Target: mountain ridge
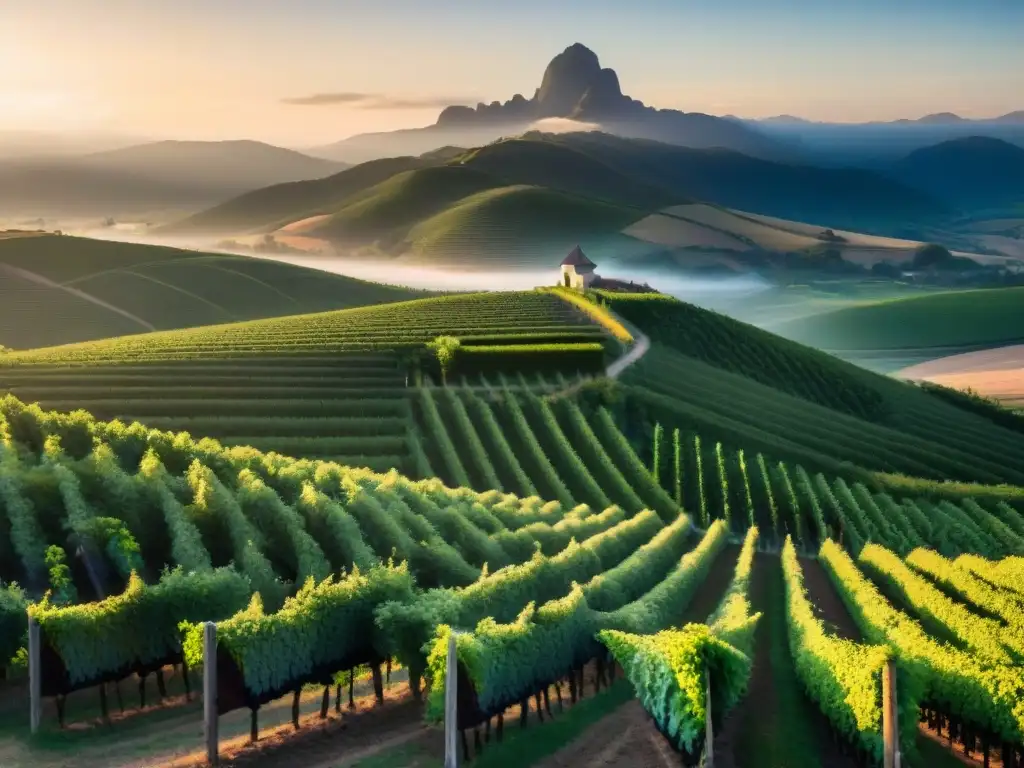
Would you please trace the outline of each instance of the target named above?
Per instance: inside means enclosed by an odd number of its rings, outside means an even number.
[[[634,222],[672,206],[702,202],[849,230],[882,230],[910,219],[928,220],[942,216],[946,210],[928,195],[882,175],[859,169],[837,170],[775,163],[723,149],[695,149],[595,132],[560,134],[531,132],[451,155],[455,151],[424,157],[368,161],[326,179],[270,187],[247,194],[155,232],[167,236],[204,234],[228,237],[280,233],[285,243],[292,237],[320,239],[326,248],[375,246],[394,256],[415,245],[417,227],[428,218],[469,227],[466,211],[485,211],[495,230],[489,241],[514,231],[518,240],[533,239],[551,217],[533,206],[546,199],[585,222],[584,208],[592,209],[594,232],[606,232],[597,211]],[[442,216],[447,209],[462,207],[463,217]],[[431,233],[433,242],[446,239],[439,233]],[[469,208],[463,206],[482,194]]]
[[[893,166],[891,176],[919,189],[928,189],[951,205],[966,209],[1024,203],[1024,148],[996,138],[974,135],[949,140],[913,151]]]
[[[357,162],[389,154],[419,154],[445,144],[476,146],[512,133],[520,133],[539,121],[556,118],[597,125],[606,132],[633,138],[648,138],[693,147],[724,147],[767,158],[794,159],[798,152],[787,143],[764,135],[750,125],[711,115],[651,107],[624,94],[615,70],[602,66],[596,53],[580,43],[574,43],[552,58],[544,70],[540,85],[529,99],[519,93],[504,102],[479,103],[476,107],[450,106],[443,109],[434,125],[398,131],[361,134],[308,151],[320,157]]]
[[[343,169],[345,165],[261,142],[246,140],[216,142],[167,140],[128,146],[79,156],[0,161],[0,205],[7,214],[44,213],[49,216],[72,215],[115,216],[165,207],[193,209],[206,207],[249,190],[283,182],[305,180],[329,175]]]

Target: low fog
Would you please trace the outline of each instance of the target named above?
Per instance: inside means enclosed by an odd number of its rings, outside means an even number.
[[[601,126],[596,123],[579,121],[568,118],[551,117],[536,121],[528,127],[527,131],[537,131],[554,134],[597,131],[601,130]]]
[[[132,223],[115,227],[79,233],[86,236],[103,239],[174,247],[205,252],[226,253],[277,261],[369,281],[439,291],[524,290],[556,284],[561,273],[554,258],[550,269],[531,268],[471,271],[406,263],[400,258],[371,260],[345,256],[263,253],[254,253],[248,250],[213,247],[208,238],[147,238]],[[688,274],[678,270],[665,270],[619,263],[603,255],[598,260],[598,273],[604,277],[647,284],[659,291],[698,305],[717,305],[770,289],[774,285],[756,274],[724,275]]]

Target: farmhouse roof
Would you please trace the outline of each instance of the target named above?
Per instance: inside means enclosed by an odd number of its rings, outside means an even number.
[[[567,256],[561,263],[562,266],[587,267],[597,267],[583,252],[581,248],[577,245]]]

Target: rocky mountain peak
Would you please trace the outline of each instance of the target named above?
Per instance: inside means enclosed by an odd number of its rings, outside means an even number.
[[[552,59],[545,70],[541,85],[534,98],[538,109],[538,117],[570,117],[578,114],[584,105],[588,111],[612,108],[624,100],[616,73],[610,69],[602,69],[597,55],[581,43],[574,43]]]
[[[438,125],[470,124],[482,121],[514,122],[553,117],[585,119],[611,115],[636,104],[622,93],[617,74],[610,68],[602,68],[595,52],[580,43],[574,43],[553,58],[545,69],[540,86],[529,100],[518,94],[505,103],[478,104],[475,109],[467,107],[447,107],[438,118]]]

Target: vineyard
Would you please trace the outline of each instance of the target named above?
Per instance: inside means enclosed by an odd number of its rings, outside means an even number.
[[[430,293],[369,282],[269,260],[132,243],[122,243],[67,236],[45,235],[0,239],[0,345],[22,349],[162,330],[371,305],[383,302],[422,298]]]
[[[914,386],[876,375],[830,356],[747,326],[734,320],[656,295],[611,298],[611,306],[623,317],[651,331],[654,349],[624,376],[637,417],[690,429],[742,447],[756,448],[838,473],[843,465],[937,480],[951,479],[986,484],[1024,484],[1024,435]]]
[[[597,370],[603,363],[602,330],[555,296],[527,293],[515,294],[453,296],[314,315],[139,336],[5,355],[0,365],[0,386],[21,399],[55,410],[83,409],[98,418],[142,422],[151,427],[216,438],[226,445],[244,445],[293,456],[328,459],[342,464],[385,471],[393,467],[414,475],[417,435],[412,418],[414,404],[408,385],[419,376],[420,366],[410,361],[410,353],[438,335],[460,336],[462,346],[454,375],[506,370],[518,386],[542,386],[536,376]],[[423,372],[440,378],[427,357],[422,363]],[[519,378],[524,372],[531,377],[528,384]]]
[[[667,299],[614,298],[610,308],[657,343],[618,383],[577,379],[632,337],[609,340],[607,310],[563,301],[555,292],[444,297],[317,315],[130,337],[4,356],[0,383],[13,393],[0,401],[0,583],[0,650],[13,691],[34,662],[43,700],[41,731],[87,752],[104,721],[109,733],[164,717],[179,730],[176,745],[150,746],[153,763],[203,759],[202,714],[193,705],[206,669],[215,669],[215,714],[250,746],[230,743],[228,763],[345,765],[341,746],[363,732],[384,766],[439,766],[447,698],[455,701],[460,758],[481,765],[538,765],[558,747],[580,749],[557,764],[585,766],[625,713],[646,711],[627,731],[657,737],[629,747],[633,764],[692,764],[713,753],[715,765],[882,766],[894,742],[905,766],[957,765],[950,748],[983,764],[1016,768],[1024,759],[1024,547],[1024,443],[1019,434],[925,393]],[[1,714],[0,763],[58,765],[27,736],[26,705]],[[423,346],[440,336],[462,341],[449,370]],[[125,703],[121,686],[138,682],[141,708],[118,716]],[[447,697],[449,646],[454,642],[457,685]],[[145,707],[146,683],[154,678],[161,705]],[[37,656],[27,653],[29,618],[38,629]]]

